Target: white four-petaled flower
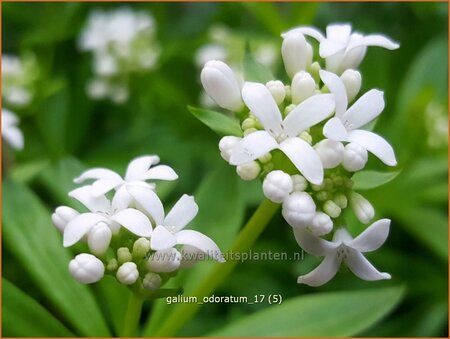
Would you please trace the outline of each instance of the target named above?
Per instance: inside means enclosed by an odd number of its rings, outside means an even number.
[[[253,115],[259,119],[265,130],[256,131],[244,137],[231,151],[230,164],[235,165],[240,165],[248,163],[262,156],[275,149],[281,150],[307,179],[314,184],[320,184],[323,179],[323,167],[320,159],[310,144],[298,137],[299,134],[328,117],[334,109],[334,102],[333,95],[327,94],[316,95],[307,99],[293,109],[284,120],[274,99],[267,87],[258,83],[247,82],[243,87],[242,96],[245,103]]]
[[[342,262],[345,262],[347,266],[355,275],[364,280],[370,281],[386,279],[392,278],[388,273],[381,273],[364,257],[362,253],[369,252],[376,250],[386,241],[389,231],[390,223],[390,219],[381,219],[374,223],[358,236],[353,239],[346,229],[341,228],[336,231],[333,237],[333,241],[329,241],[315,236],[305,229],[298,228],[294,228],[294,235],[299,245],[307,252],[313,255],[320,256],[325,256],[325,258],[318,267],[311,272],[298,278],[298,283],[303,283],[312,286],[319,286],[325,284],[335,276]]]

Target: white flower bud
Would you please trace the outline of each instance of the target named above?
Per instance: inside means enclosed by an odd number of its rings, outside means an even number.
[[[148,290],[153,291],[158,290],[162,283],[161,275],[154,273],[147,273],[144,278],[143,281],[143,287]]]
[[[61,206],[57,208],[56,208],[55,212],[52,214],[51,218],[53,223],[58,229],[61,233],[65,231],[64,230],[68,223],[77,216],[79,215],[79,212],[78,212],[72,208],[65,206]]]
[[[91,254],[81,253],[83,254],[78,254],[75,258],[70,261],[69,266],[69,271],[74,278],[79,282],[85,284],[89,284],[94,283],[100,280],[104,275],[104,266],[101,260],[100,260]]]
[[[122,247],[117,250],[117,259],[119,263],[119,264],[123,264],[123,263],[132,261],[132,256],[130,250],[126,247]]]
[[[327,200],[329,201],[326,201],[323,207],[323,211],[329,216],[332,218],[336,218],[340,215],[342,211],[340,207],[333,201],[331,200]]]
[[[99,53],[95,55],[94,62],[94,73],[104,76],[109,76],[115,74],[118,70],[117,62],[116,61],[113,56],[107,53]]]
[[[350,143],[345,146],[342,163],[343,167],[350,172],[354,172],[360,170],[364,167],[367,162],[368,158],[367,150],[358,144],[354,143]]]
[[[133,262],[127,262],[123,264],[122,264],[117,271],[116,276],[119,282],[125,285],[130,285],[136,282],[136,281],[139,277],[139,272],[137,268],[137,265]]]
[[[181,253],[177,249],[173,248],[168,248],[170,249],[160,250],[155,252],[149,259],[147,265],[148,269],[153,272],[172,272],[178,269],[180,265],[182,257]]]
[[[254,128],[249,128],[245,130],[244,131],[243,133],[244,137],[250,134],[258,131],[258,129]]]
[[[351,69],[347,69],[340,77],[343,82],[344,83],[348,99],[348,102],[350,102],[355,98],[359,91],[361,87],[362,78],[360,72]]]
[[[313,200],[310,195],[304,192],[294,192],[283,202],[282,209],[282,214],[286,221],[293,227],[303,228],[309,225],[315,215],[316,206]]]
[[[255,161],[251,161],[251,162],[241,165],[240,165],[236,167],[236,171],[240,178],[247,181],[255,179],[260,173],[260,169],[261,171],[260,165]]]
[[[330,217],[326,214],[322,212],[317,212],[313,219],[312,220],[310,228],[312,233],[317,236],[322,236],[327,234],[331,231],[333,227],[333,223]]]
[[[311,145],[312,143],[312,136],[308,133],[310,132],[304,131],[300,133],[298,137],[305,141]]]
[[[229,162],[231,154],[232,149],[237,145],[242,138],[237,137],[233,136],[225,136],[220,140],[219,145],[220,153],[223,159]]]
[[[88,245],[91,252],[92,253],[98,256],[103,255],[107,250],[109,246],[112,237],[112,233],[108,225],[104,222],[100,222],[93,226],[90,230],[88,234],[87,239]]]
[[[353,192],[351,196],[350,197],[350,205],[359,221],[365,224],[366,224],[374,217],[375,213],[375,211],[373,207],[370,202],[361,195],[359,193]]]
[[[251,128],[255,128],[257,124],[256,119],[252,116],[250,116],[243,121],[241,125],[242,130],[244,130],[244,131]]]
[[[316,84],[314,80],[310,74],[304,71],[299,71],[301,72],[296,73],[292,81],[291,90],[292,102],[297,105],[305,100],[315,94]]]
[[[282,56],[285,67],[287,73],[291,78],[298,72],[305,69],[311,64],[313,51],[311,45],[307,43],[305,38],[304,38],[303,34],[291,32],[284,35],[282,46]]]
[[[328,139],[324,139],[315,145],[314,148],[316,152],[321,160],[324,168],[327,169],[333,168],[339,165],[343,159],[344,151],[344,147],[341,142]]]
[[[274,80],[276,81],[270,81],[266,83],[266,86],[272,95],[276,103],[279,105],[284,101],[286,94],[285,88],[284,84],[280,81],[278,80]]]
[[[132,256],[137,259],[139,259],[143,257],[147,254],[151,247],[151,241],[145,238],[139,238],[134,242],[133,247]]]
[[[333,199],[334,202],[342,209],[346,208],[348,204],[348,200],[344,193],[338,193],[338,195],[337,193]]]
[[[280,170],[276,170],[268,173],[264,180],[263,185],[263,190],[264,194],[267,198],[273,202],[278,203],[283,202],[289,195],[293,189],[293,182],[290,176],[286,173]]]
[[[297,175],[292,175],[291,178],[293,182],[293,190],[296,191],[305,191],[308,186],[308,181],[302,175],[296,174]]]
[[[241,90],[237,79],[234,73],[228,65],[221,61],[212,60],[206,63],[201,72],[201,82],[206,92],[220,107],[234,111],[241,111],[243,104],[241,97]]]

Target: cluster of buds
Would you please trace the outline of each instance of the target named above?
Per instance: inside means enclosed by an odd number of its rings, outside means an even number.
[[[128,7],[108,12],[97,10],[90,14],[87,25],[80,36],[79,46],[82,51],[88,51],[93,53],[93,70],[94,76],[87,85],[87,94],[94,99],[110,98],[114,103],[123,103],[127,101],[129,96],[128,84],[131,73],[154,69],[160,52],[159,44],[155,41],[155,23],[153,18],[148,12],[134,12]]]
[[[69,270],[73,277],[81,283],[88,284],[98,282],[106,273],[115,276],[120,283],[130,286],[135,293],[152,296],[181,268],[190,266],[197,261],[209,257],[220,262],[224,261],[223,256],[215,242],[205,235],[197,231],[183,229],[198,214],[198,207],[192,196],[183,195],[166,215],[161,201],[155,191],[155,185],[147,180],[175,180],[179,176],[167,165],[158,165],[160,157],[153,155],[139,157],[131,161],[123,178],[115,172],[104,168],[95,168],[86,171],[73,181],[81,183],[87,180],[94,180],[91,184],[80,187],[70,192],[69,196],[84,205],[89,211],[81,212],[67,206],[59,206],[52,215],[53,224],[63,233],[63,246],[68,247],[81,241],[87,244],[87,251],[76,256],[69,264]]]
[[[213,60],[206,63],[201,73],[201,80],[206,93],[221,107],[231,111],[240,119],[242,135],[224,136],[219,143],[220,154],[227,162],[236,167],[237,174],[244,180],[262,179],[264,195],[273,202],[282,204],[282,213],[285,219],[292,227],[297,241],[304,250],[314,255],[326,256],[321,265],[308,275],[299,277],[299,282],[315,286],[325,283],[333,277],[342,261],[359,277],[366,280],[388,279],[389,275],[377,271],[360,253],[379,248],[387,238],[390,221],[385,218],[368,227],[366,231],[352,240],[341,214],[349,206],[363,224],[369,223],[375,215],[374,207],[363,196],[353,190],[352,175],[366,166],[369,151],[389,167],[397,164],[393,149],[385,139],[364,127],[380,115],[385,105],[382,90],[372,89],[358,97],[362,81],[361,73],[357,69],[366,52],[367,46],[378,46],[394,50],[400,46],[383,35],[364,35],[351,32],[351,26],[346,24],[328,25],[326,36],[312,27],[299,27],[282,34],[283,40],[281,52],[290,83],[286,84],[275,79],[266,83],[240,82],[230,67],[221,61]],[[320,44],[319,49],[320,58],[315,59],[312,46],[304,36],[315,38]],[[332,235],[333,241],[322,238]]]

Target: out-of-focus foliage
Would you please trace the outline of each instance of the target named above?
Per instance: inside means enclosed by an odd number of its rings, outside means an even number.
[[[3,336],[115,336],[120,329],[128,291],[107,278],[95,287],[82,286],[73,281],[66,268],[72,251],[62,249],[61,238],[51,224],[50,211],[58,205],[71,204],[66,195],[73,186],[72,179],[87,167],[100,166],[123,172],[125,165],[136,155],[156,153],[179,174],[178,184],[164,183],[159,186],[161,196],[168,204],[185,192],[196,195],[200,208],[195,227],[216,239],[222,250],[227,250],[239,228],[263,197],[259,184],[240,181],[220,157],[217,146],[219,137],[189,112],[187,105],[200,107],[199,69],[195,62],[195,52],[209,40],[209,27],[223,25],[242,38],[242,49],[254,39],[281,45],[280,32],[298,25],[314,25],[323,30],[329,22],[351,22],[356,31],[381,32],[402,43],[400,49],[393,52],[375,48],[370,49],[361,67],[364,92],[375,86],[385,91],[386,109],[375,127],[396,149],[400,173],[395,177],[369,177],[385,185],[366,191],[379,216],[393,219],[388,243],[370,259],[376,267],[392,274],[392,280],[372,283],[361,281],[344,271],[328,284],[316,289],[296,284],[296,277],[311,270],[319,260],[308,255],[301,261],[248,261],[240,264],[217,291],[215,295],[247,296],[281,294],[284,300],[295,298],[278,307],[266,304],[208,304],[177,334],[181,336],[224,335],[275,335],[446,336],[448,311],[448,249],[447,208],[448,140],[446,131],[448,99],[448,47],[447,24],[448,8],[446,3],[74,3],[2,3],[2,35],[3,53],[20,54],[33,52],[40,67],[36,94],[30,107],[16,109],[25,138],[25,150],[15,153],[3,145]],[[118,8],[125,6],[150,11],[155,18],[161,53],[156,70],[134,75],[130,80],[130,98],[126,104],[115,105],[107,101],[92,101],[86,96],[85,86],[91,75],[92,56],[77,50],[77,40],[91,10],[95,8]],[[299,250],[288,226],[278,214],[253,248],[254,252],[286,252],[292,255]],[[174,306],[160,300],[152,305],[145,304],[140,333],[152,335]],[[323,305],[314,315],[329,320],[337,313],[344,318],[334,332],[303,332],[299,325],[317,305]],[[190,271],[184,272],[176,279],[184,284],[187,296],[213,263],[200,263]],[[196,116],[218,126],[225,121],[197,110]],[[364,320],[357,316],[369,305],[377,310]],[[272,73],[281,77],[283,64],[279,61]],[[281,316],[286,311],[293,323],[288,328]],[[370,168],[377,171],[378,162],[371,158]],[[360,226],[349,217],[349,226],[356,229]],[[381,303],[388,295],[392,305]],[[274,332],[260,332],[268,325]],[[27,312],[16,313],[19,307]],[[349,302],[340,298],[348,295]]]

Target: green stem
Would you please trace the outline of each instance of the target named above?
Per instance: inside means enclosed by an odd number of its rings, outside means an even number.
[[[122,330],[121,337],[136,337],[137,328],[139,323],[143,301],[142,299],[137,296],[134,292],[131,292],[124,320],[124,324]]]
[[[266,199],[261,204],[241,231],[230,250],[231,253],[241,253],[249,250],[269,222],[279,206]],[[175,335],[182,326],[190,320],[199,309],[200,305],[193,303],[179,303],[169,315],[155,334],[156,337],[171,337]],[[211,295],[216,288],[220,285],[236,266],[238,262],[230,260],[224,263],[217,263],[212,270],[191,294],[201,301],[205,297]]]

